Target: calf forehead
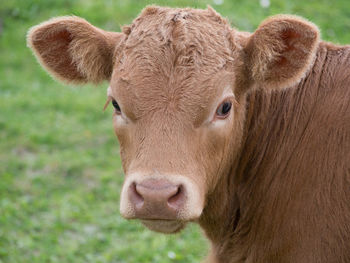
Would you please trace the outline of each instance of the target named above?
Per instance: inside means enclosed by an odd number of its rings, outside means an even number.
[[[232,64],[234,60],[234,51],[233,32],[228,23],[212,10],[177,9],[154,7],[147,7],[131,26],[125,27],[124,31],[127,35],[121,51],[118,55],[112,80],[112,88],[115,89],[121,99],[128,100],[129,104],[143,106],[143,110],[153,110],[150,108],[161,107],[165,103],[171,104],[188,109],[192,105],[206,105],[211,98],[217,93],[215,83],[218,77],[232,70]]]
[[[156,46],[170,46],[175,55],[193,56],[195,51],[211,58],[217,54],[221,59],[230,57],[232,50],[230,39],[232,34],[232,31],[227,21],[220,17],[213,9],[201,10],[187,8],[183,9],[177,9],[154,7],[148,7],[136,18],[131,26],[126,26],[123,30],[128,36],[126,40],[125,46],[127,50],[137,52],[138,50],[152,52]],[[200,61],[205,64],[211,61]],[[151,47],[151,51],[147,49]]]

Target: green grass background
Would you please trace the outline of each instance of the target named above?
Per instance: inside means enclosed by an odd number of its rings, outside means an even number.
[[[192,225],[178,235],[163,235],[150,232],[137,222],[121,219],[119,212],[119,194],[123,179],[118,144],[113,132],[111,119],[112,109],[102,112],[106,96],[106,83],[98,87],[80,87],[64,86],[54,81],[39,66],[25,43],[26,33],[31,26],[55,16],[66,15],[77,15],[106,30],[120,30],[120,26],[131,22],[145,5],[152,4],[205,8],[208,3],[231,21],[232,25],[242,30],[253,31],[266,16],[278,13],[290,13],[304,16],[320,26],[323,39],[345,44],[350,42],[350,0],[287,0],[271,0],[270,8],[262,8],[258,0],[226,0],[217,2],[180,0],[176,1],[96,0],[0,0],[0,262],[14,263],[19,262],[95,262],[163,262],[198,262],[205,256],[208,245],[197,225]]]

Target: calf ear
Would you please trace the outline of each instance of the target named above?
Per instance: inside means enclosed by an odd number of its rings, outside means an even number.
[[[315,25],[302,18],[295,16],[283,15],[279,15],[266,19],[253,34],[249,37],[246,47],[246,52],[248,56],[248,65],[251,71],[251,77],[255,83],[266,88],[279,89],[293,86],[307,73],[314,61],[319,41],[319,30]]]
[[[63,17],[55,18],[31,28],[28,33],[27,38],[27,44],[32,50],[40,63],[51,75],[64,82],[82,83],[91,82],[97,83],[106,80],[110,79],[113,67],[113,54],[116,46],[122,38],[122,33],[106,32],[91,25],[85,20],[81,18],[72,16],[73,17]]]

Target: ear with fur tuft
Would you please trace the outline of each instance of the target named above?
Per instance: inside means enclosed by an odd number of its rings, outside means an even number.
[[[319,30],[315,25],[304,19],[296,16],[286,15],[279,15],[268,18],[259,27],[249,38],[245,49],[248,56],[248,65],[251,71],[251,76],[254,82],[258,85],[268,89],[281,89],[293,86],[299,82],[305,75],[313,64],[316,54],[319,42]]]
[[[78,17],[71,16],[54,18],[31,28],[28,33],[27,38],[27,45],[30,47],[40,63],[49,73],[59,80],[66,83],[75,83],[79,84],[89,82],[97,83],[106,80],[110,79],[113,68],[113,55],[115,47],[122,40],[123,33],[106,32],[93,26],[83,19]]]

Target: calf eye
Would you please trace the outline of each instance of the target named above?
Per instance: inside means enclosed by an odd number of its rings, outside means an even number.
[[[119,114],[121,113],[121,110],[116,100],[113,99],[112,102],[113,107],[114,105],[115,111],[118,115]]]
[[[221,103],[219,107],[217,108],[216,113],[217,116],[222,119],[226,118],[228,116],[232,106],[232,102],[228,101],[223,101],[225,102]]]

